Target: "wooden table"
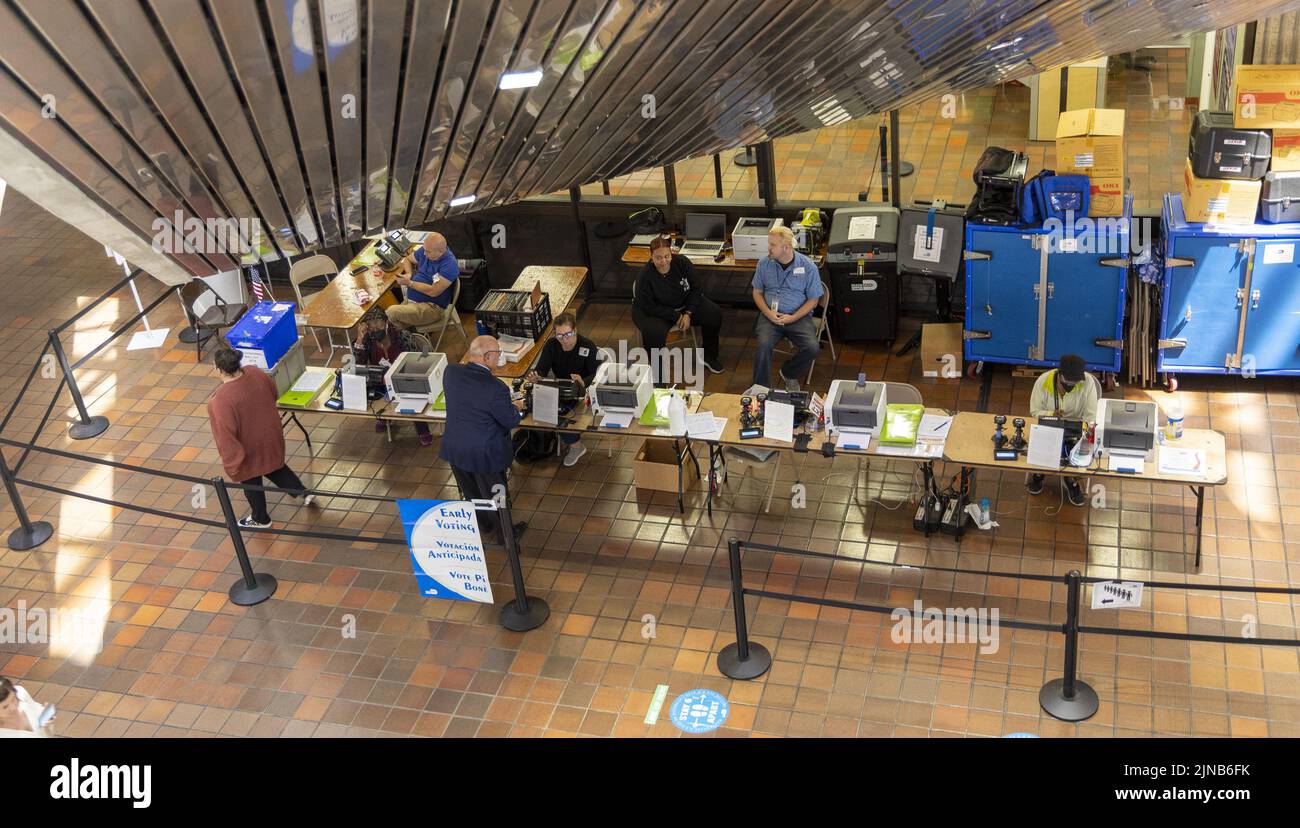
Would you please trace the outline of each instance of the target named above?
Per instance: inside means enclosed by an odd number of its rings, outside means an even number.
[[[555,316],[568,309],[587,278],[588,270],[584,267],[552,266],[535,265],[524,268],[510,289],[531,291],[540,280],[542,291],[547,294],[552,316],[552,320],[527,352],[516,362],[509,362],[498,369],[498,376],[513,378],[522,377],[530,370],[540,354],[540,350],[552,335]],[[461,358],[461,364],[467,364],[468,352]]]
[[[393,302],[389,291],[396,281],[400,266],[377,277],[373,275],[370,265],[358,274],[351,273],[373,250],[376,242],[372,241],[355,257],[322,289],[307,298],[304,318],[306,326],[350,330],[370,308],[376,306],[385,307]],[[369,294],[372,300],[364,306],[357,304],[354,297],[357,289],[365,289]],[[418,246],[413,244],[406,254],[410,253]]]
[[[719,440],[705,442],[709,445],[710,459],[709,467],[710,471],[706,509],[711,516],[711,504],[716,481],[715,460],[723,459],[723,480],[726,481],[725,457],[721,452],[726,446],[784,451],[795,451],[794,443],[774,440],[763,437],[744,439],[740,438],[740,405],[741,395],[729,394],[709,394],[701,403],[699,411],[708,411],[727,420]],[[866,450],[836,448],[835,455],[851,455],[859,458],[859,473],[862,458],[873,457],[902,460],[921,464],[927,485],[931,474],[934,457],[883,452],[879,450],[879,443],[873,439]],[[823,430],[812,433],[807,451],[821,453],[822,442],[835,441]],[[947,411],[927,407],[926,413],[947,417]],[[857,490],[857,475],[855,472],[854,487],[855,498]]]
[[[1110,471],[1100,451],[1090,466],[1053,469],[1030,465],[1022,454],[1012,461],[994,461],[991,437],[995,431],[994,414],[966,413],[956,414],[945,448],[944,459],[963,466],[963,476],[971,469],[980,468],[1082,477],[1097,477],[1188,485],[1196,496],[1196,567],[1201,565],[1201,539],[1205,487],[1223,485],[1227,480],[1227,462],[1224,438],[1219,432],[1201,429],[1185,429],[1182,438],[1157,444],[1157,459],[1145,463],[1141,474]],[[1159,444],[1173,448],[1198,449],[1205,451],[1206,473],[1200,476],[1161,473],[1158,467]],[[1009,438],[1015,432],[1011,424],[1014,417],[1009,415],[1004,429]],[[1030,426],[1037,422],[1036,418],[1026,416],[1025,436],[1027,440]]]

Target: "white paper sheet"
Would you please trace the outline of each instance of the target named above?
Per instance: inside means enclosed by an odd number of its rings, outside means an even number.
[[[332,369],[319,367],[308,367],[291,388],[292,392],[316,392],[331,378],[334,373]]]
[[[725,418],[715,418],[711,412],[699,412],[692,414],[688,414],[686,418],[686,431],[688,436],[694,439],[717,439],[714,435],[721,430],[717,426],[718,419],[725,424]]]
[[[356,411],[363,411],[367,409],[366,386],[366,377],[360,375],[344,373],[342,377],[342,390],[343,406],[345,410]]]
[[[1028,452],[1026,460],[1029,465],[1038,467],[1059,468],[1061,464],[1061,453],[1064,437],[1064,429],[1034,424],[1030,428]]]
[[[851,432],[841,430],[837,434],[835,444],[837,450],[857,450],[866,451],[869,447],[871,434]]]
[[[533,386],[533,408],[532,415],[535,422],[558,425],[559,415],[559,389],[552,386],[538,384]]]
[[[603,428],[629,428],[635,416],[630,412],[606,412],[603,416],[600,425]]]
[[[789,404],[776,402],[769,400],[765,403],[764,418],[764,438],[785,442],[793,442],[794,406]]]
[[[1165,474],[1185,476],[1205,476],[1206,470],[1205,451],[1196,449],[1188,449],[1166,446],[1161,446],[1158,451],[1158,469],[1161,474]]]
[[[1144,469],[1144,458],[1129,456],[1112,453],[1108,455],[1108,469],[1111,471],[1130,471],[1137,474],[1142,474]]]
[[[127,347],[127,351],[158,348],[164,344],[170,329],[165,328],[137,331],[132,337]]]
[[[954,418],[948,416],[929,414],[923,414],[918,429],[918,440],[932,440],[945,441]]]
[[[849,240],[866,240],[875,239],[878,217],[874,216],[854,216],[850,218],[847,236]]]
[[[930,246],[927,250],[927,228],[923,225],[917,225],[913,251],[913,258],[918,261],[936,263],[940,262],[940,254],[942,249],[943,227],[932,227],[929,239]]]

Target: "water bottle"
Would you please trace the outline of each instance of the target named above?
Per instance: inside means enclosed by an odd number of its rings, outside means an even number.
[[[989,499],[986,497],[981,499],[980,505],[981,517],[981,523],[987,525],[990,521],[990,506]]]
[[[1166,419],[1165,434],[1166,439],[1175,440],[1181,438],[1183,434],[1183,423],[1184,415],[1181,403],[1178,399],[1171,399],[1165,406]]]

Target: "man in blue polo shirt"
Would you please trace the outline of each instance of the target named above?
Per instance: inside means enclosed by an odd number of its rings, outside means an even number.
[[[753,368],[753,383],[770,387],[771,354],[776,344],[783,338],[789,338],[797,351],[779,370],[787,391],[800,391],[799,377],[807,371],[819,352],[819,344],[812,314],[824,292],[818,269],[808,257],[794,250],[794,236],[789,227],[777,226],[768,235],[768,256],[759,262],[752,283],[752,296],[760,313],[755,329],[758,346]]]
[[[449,250],[445,237],[437,233],[429,233],[414,254],[402,260],[396,282],[404,288],[405,297],[403,302],[387,307],[386,313],[389,320],[402,329],[423,328],[440,324],[454,294],[454,284],[459,274],[459,266],[456,258]]]

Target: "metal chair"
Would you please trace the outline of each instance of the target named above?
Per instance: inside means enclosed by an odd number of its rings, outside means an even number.
[[[181,301],[189,321],[196,333],[196,362],[201,362],[204,342],[213,335],[219,335],[221,331],[234,325],[247,311],[247,303],[232,305],[228,303],[209,285],[196,277],[179,289]],[[200,299],[206,298],[211,293],[212,304],[198,315],[194,311],[194,307]]]
[[[417,326],[412,329],[424,335],[431,335],[435,329],[438,337],[433,342],[433,350],[438,349],[449,324],[454,320],[456,329],[460,334],[468,347],[469,341],[456,307],[461,292],[461,279],[457,278],[453,285],[453,294],[450,303],[444,310],[441,321],[431,325]]]
[[[315,328],[305,323],[309,297],[316,294],[303,295],[300,285],[308,281],[323,276],[328,284],[331,278],[339,273],[339,269],[335,262],[327,256],[318,254],[292,264],[290,270],[290,282],[298,303],[298,311],[303,325],[311,331],[318,350],[322,349]],[[332,336],[332,329],[326,328],[331,358],[334,347]]]
[[[825,280],[821,280],[823,293],[819,300],[818,305],[821,311],[821,317],[813,315],[816,336],[819,346],[823,339],[829,344],[833,360],[837,359],[836,353],[829,325],[829,308],[831,296],[828,284]],[[816,358],[810,366],[806,383],[810,385],[815,368]],[[778,346],[773,349],[775,353],[790,354],[794,352],[792,348],[788,349]]]
[[[907,383],[885,382],[887,404],[914,404],[923,405],[924,403],[921,393],[917,388]],[[854,502],[859,505],[863,505],[858,496],[859,480],[862,475],[864,461],[869,463],[869,458],[859,455],[856,459],[856,466],[853,483],[853,490]]]

